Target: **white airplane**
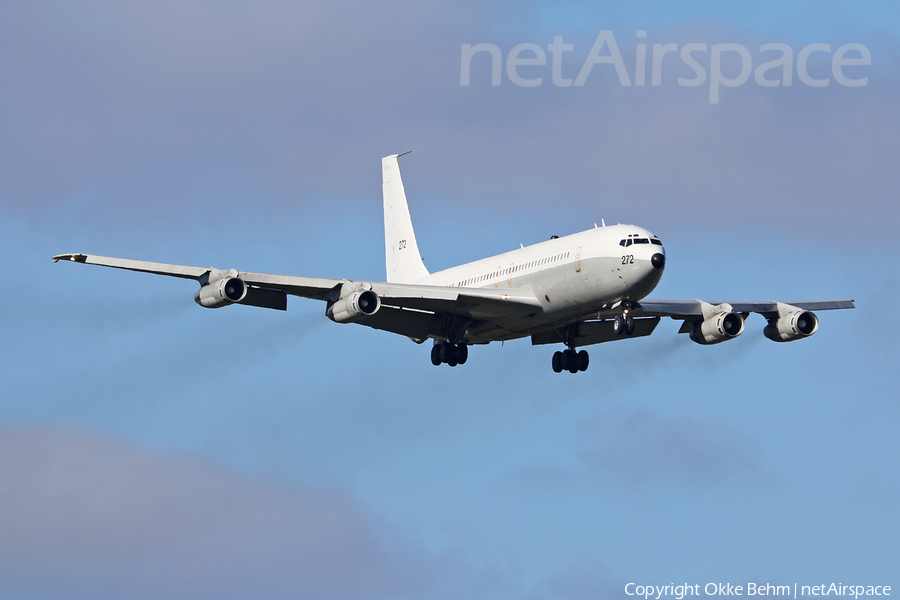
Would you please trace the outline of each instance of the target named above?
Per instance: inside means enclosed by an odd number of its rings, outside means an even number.
[[[762,334],[773,341],[784,342],[808,337],[818,330],[818,317],[810,311],[854,308],[853,300],[793,302],[716,302],[644,299],[659,283],[667,260],[662,241],[646,229],[630,225],[602,226],[564,237],[553,236],[547,241],[434,273],[427,271],[418,247],[399,170],[399,154],[382,158],[386,265],[386,282],[298,277],[176,265],[82,254],[55,255],[52,261],[64,260],[196,280],[200,286],[193,299],[201,306],[215,309],[235,303],[286,311],[288,295],[326,301],[326,315],[337,323],[357,323],[409,337],[418,344],[432,338],[431,360],[434,365],[447,364],[453,366],[467,362],[468,346],[531,336],[532,345],[564,343],[567,348],[552,355],[553,371],[586,371],[590,358],[582,346],[650,335],[663,316],[683,321],[680,331],[699,344],[714,344],[737,338],[744,330],[744,321],[752,311],[768,319]]]

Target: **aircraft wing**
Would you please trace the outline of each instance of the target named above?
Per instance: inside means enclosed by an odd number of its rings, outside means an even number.
[[[204,268],[152,262],[74,253],[72,254],[62,254],[51,257],[53,262],[68,261],[150,273],[197,280],[211,269]]]
[[[739,313],[744,320],[751,313],[759,313],[775,326],[771,333],[765,333],[767,337],[781,341],[789,341],[803,335],[812,335],[818,326],[814,317],[812,321],[812,330],[801,334],[796,331],[792,333],[778,332],[779,324],[784,318],[790,319],[790,315],[795,314],[799,311],[812,311],[846,309],[856,308],[853,300],[798,301],[784,302],[775,301],[753,302],[705,302],[698,300],[660,300],[646,299],[641,301],[632,314],[660,317],[666,316],[683,321],[678,333],[691,333],[699,323],[727,313]],[[738,335],[743,328],[742,323],[738,332],[723,338],[717,338],[715,334],[709,339],[721,340]],[[711,340],[705,343],[718,343]]]
[[[703,318],[703,304],[716,306],[724,304],[730,305],[733,312],[744,313],[758,313],[768,318],[778,314],[778,304],[789,305],[798,309],[811,311],[855,308],[853,300],[801,301],[779,302],[775,301],[753,302],[711,302],[705,303],[699,300],[660,300],[646,299],[639,302],[640,307],[635,314],[639,313],[649,316],[668,316],[674,319],[694,320]]]
[[[81,254],[62,254],[53,257],[53,261],[68,261],[195,280],[202,286],[222,276],[239,277],[248,287],[247,297],[237,303],[286,310],[286,295],[290,295],[332,302],[357,289],[370,289],[378,295],[383,306],[389,310],[384,318],[368,317],[365,324],[409,336],[409,328],[401,323],[405,319],[420,323],[414,328],[420,332],[425,327],[428,315],[448,314],[476,320],[525,314],[542,310],[540,303],[529,291],[522,289],[498,289],[464,288],[381,282],[363,282],[344,279],[313,278],[237,271],[223,271],[208,267],[199,267]],[[414,317],[396,311],[426,315]]]
[[[464,288],[391,283],[373,283],[372,288],[381,298],[384,304],[409,309],[456,315],[477,320],[538,312],[542,310],[541,304],[532,293],[524,289],[498,289]]]
[[[615,332],[613,322],[609,320],[599,321],[592,320],[574,323],[574,330],[570,338],[564,328],[551,330],[531,335],[532,345],[553,344],[571,342],[574,347],[579,347],[619,340],[648,336],[652,333],[660,321],[660,317],[650,317],[634,319],[634,330],[630,336],[624,337]]]

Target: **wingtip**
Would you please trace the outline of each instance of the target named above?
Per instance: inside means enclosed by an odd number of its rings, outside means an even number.
[[[84,263],[87,259],[87,255],[83,254],[61,254],[52,257],[52,262],[56,263],[61,260]]]

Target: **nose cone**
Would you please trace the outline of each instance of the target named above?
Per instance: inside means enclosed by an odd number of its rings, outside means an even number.
[[[664,254],[659,253],[655,253],[651,258],[651,263],[654,268],[659,269],[664,269],[666,259]]]

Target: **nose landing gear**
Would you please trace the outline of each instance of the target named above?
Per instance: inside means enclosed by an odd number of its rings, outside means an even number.
[[[613,330],[616,335],[623,335],[629,336],[633,334],[634,330],[634,321],[632,317],[626,313],[616,316],[613,322]]]
[[[626,301],[623,305],[624,309],[621,315],[616,315],[616,317],[613,321],[613,332],[617,335],[631,335],[634,331],[634,319],[627,313],[631,308],[631,303]]]

